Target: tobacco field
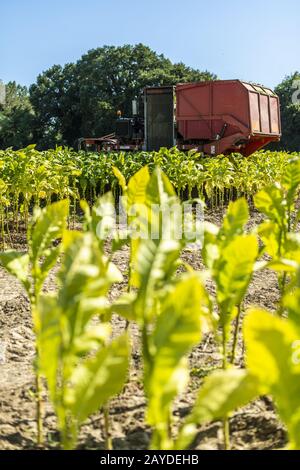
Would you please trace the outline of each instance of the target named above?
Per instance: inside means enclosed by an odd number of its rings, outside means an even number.
[[[184,154],[174,149],[148,154],[85,154],[62,148],[38,153],[32,146],[20,151],[0,151],[0,363],[2,378],[0,388],[0,449],[7,449],[193,449],[300,449],[300,248],[299,225],[300,155],[272,151],[259,152],[246,159],[238,155],[205,158],[194,152]],[[189,220],[189,236],[177,237],[177,228],[187,203],[200,205],[204,212],[200,244],[195,229],[197,223],[194,212]],[[114,208],[119,196],[129,225],[115,229]],[[150,223],[157,237],[147,236]],[[173,205],[181,209],[172,214]],[[156,207],[163,208],[166,219]]]

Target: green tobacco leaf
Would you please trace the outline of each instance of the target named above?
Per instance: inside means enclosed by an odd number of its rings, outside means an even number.
[[[39,302],[38,309],[40,316],[40,331],[37,339],[38,343],[40,356],[39,361],[39,369],[46,378],[51,398],[55,405],[57,398],[57,393],[59,393],[59,350],[60,352],[62,337],[61,339],[60,322],[61,313],[57,303],[57,299],[55,295],[41,295]]]
[[[293,204],[296,196],[299,189],[300,181],[300,161],[299,160],[289,163],[286,167],[283,176],[282,180],[282,184],[285,189],[287,193],[287,202],[288,206],[294,205]]]
[[[290,439],[290,446],[294,449],[300,449],[300,372],[299,349],[299,329],[295,328],[294,323],[289,320],[280,318],[266,311],[257,309],[252,309],[246,318],[244,331],[247,353],[247,365],[250,373],[256,376],[260,382],[269,388],[271,394],[275,400],[278,411],[281,418],[287,426]]]
[[[127,198],[127,207],[128,209],[132,206],[136,204],[145,204],[146,200],[146,189],[149,183],[150,177],[148,168],[146,165],[131,177],[128,183],[126,194]]]
[[[111,306],[111,312],[116,314],[120,316],[129,321],[138,321],[134,307],[134,303],[136,299],[137,295],[135,292],[127,292],[123,294],[116,300],[115,300]]]
[[[271,257],[276,259],[278,257],[281,235],[280,229],[277,223],[269,221],[261,223],[258,229],[258,233],[264,245],[264,249]]]
[[[280,189],[276,185],[272,185],[258,192],[254,197],[254,202],[257,209],[264,214],[271,220],[275,220],[279,225],[283,225],[283,224],[286,219],[285,207],[286,203],[283,199],[283,195]]]
[[[178,230],[181,229],[182,219],[181,205],[169,180],[163,172],[158,168],[156,168],[147,183],[143,188],[142,196],[139,198],[135,195],[138,207],[135,211],[137,215],[134,220],[135,228],[134,235],[139,234],[133,237],[131,247],[131,276],[130,286],[140,287],[142,281],[139,270],[139,256],[143,258],[147,251],[153,253],[160,250],[159,244],[164,243],[163,249],[168,245],[177,243],[178,247],[182,241],[182,235],[178,236]]]
[[[96,203],[93,207],[91,216],[92,218],[91,225],[91,229],[100,244],[103,245],[104,242],[112,232],[115,227],[116,222],[116,218],[115,203],[114,198],[111,192],[108,192],[98,199]]]
[[[236,201],[230,202],[220,230],[217,225],[206,222],[204,225],[204,235],[203,258],[206,265],[211,271],[214,265],[222,255],[223,250],[225,246],[232,242],[235,237],[243,234],[245,224],[247,223],[249,216],[248,206],[246,201],[243,197]]]
[[[213,372],[204,382],[199,392],[195,406],[191,416],[189,417],[189,421],[198,423],[198,424],[222,418],[233,412],[240,407],[245,405],[258,396],[267,390],[259,382],[255,376],[250,375],[246,370],[231,368],[230,369]]]
[[[113,166],[113,172],[118,181],[120,186],[124,193],[126,192],[127,188],[126,180],[124,176],[121,172],[117,167]]]
[[[231,321],[237,311],[236,306],[240,304],[245,294],[251,278],[254,268],[254,264],[258,255],[258,244],[255,235],[243,235],[244,227],[249,217],[248,206],[245,199],[241,198],[234,202],[230,203],[221,228],[211,224],[205,224],[203,255],[204,262],[216,284],[217,290],[217,301],[219,309],[219,323],[223,328],[223,332],[226,336]]]
[[[162,281],[166,281],[174,272],[177,266],[182,241],[178,234],[178,230],[182,214],[172,210],[175,202],[181,207],[170,182],[160,169],[156,168],[151,177],[146,189],[146,222],[141,216],[138,223],[148,230],[144,239],[138,241],[138,245],[134,247],[131,266],[134,271],[135,282],[135,286],[140,287],[141,294],[137,300],[137,304],[144,313],[150,312],[154,300],[153,291]]]
[[[89,353],[94,350],[98,350],[99,346],[103,346],[107,344],[111,336],[111,331],[112,329],[110,323],[102,323],[98,325],[91,325],[79,336],[74,340],[74,351],[76,355],[81,356],[85,355]]]
[[[145,166],[130,178],[126,192],[123,198],[123,203],[127,211],[129,225],[133,231],[140,231],[145,228],[145,224],[142,219],[145,212],[146,198],[146,191],[150,178],[148,167]],[[130,249],[130,273],[129,285],[132,287],[139,287],[139,280],[135,270],[136,262],[136,257],[140,243],[140,237],[135,235],[131,238]]]
[[[92,358],[88,358],[77,367],[70,378],[70,385],[66,401],[71,409],[73,414],[80,424],[86,420],[90,415],[98,410],[110,399],[121,391],[123,387],[128,374],[129,360],[129,353],[128,336],[125,334],[115,340],[108,346],[102,349]]]
[[[224,326],[228,325],[235,312],[235,306],[240,304],[244,297],[252,276],[255,261],[258,255],[258,243],[255,235],[242,235],[237,237],[222,250],[220,258],[214,267],[213,276],[217,285],[217,300],[220,311],[220,324]]]
[[[81,200],[80,203],[80,207],[84,214],[85,226],[86,230],[87,229],[91,227],[92,218],[91,217],[91,211],[89,205],[86,200]]]
[[[66,221],[69,210],[69,202],[65,200],[54,203],[48,206],[44,210],[39,210],[35,213],[30,230],[31,234],[29,244],[30,262],[31,262],[37,290],[39,291],[50,270],[55,264],[60,252],[60,247],[54,246],[54,242],[58,239],[61,238],[66,226]]]
[[[200,342],[202,330],[207,328],[206,320],[210,306],[210,301],[200,280],[196,274],[189,274],[180,279],[166,296],[161,305],[161,313],[158,318],[153,335],[149,339],[152,359],[145,357],[145,381],[146,393],[149,400],[147,414],[148,422],[159,430],[166,432],[171,403],[177,394],[183,391],[187,384],[188,376],[188,367],[186,356],[193,346]]]
[[[78,425],[93,411],[120,389],[124,382],[128,364],[128,350],[127,339],[123,337],[109,344],[111,333],[111,325],[102,322],[112,314],[107,296],[112,283],[122,279],[119,270],[105,258],[93,234],[73,231],[63,231],[63,250],[62,265],[58,275],[59,290],[56,295],[41,296],[37,309],[40,315],[40,326],[38,340],[40,359],[39,368],[47,379],[50,395],[58,420],[58,425],[63,437],[63,446],[67,448],[75,446]]]
[[[146,199],[149,206],[156,204],[162,206],[169,203],[170,199],[176,198],[176,194],[174,189],[169,179],[158,166],[157,166],[152,174],[146,189]]]
[[[180,252],[180,245],[178,241],[172,240],[163,240],[158,242],[150,240],[142,240],[136,258],[136,270],[140,287],[138,296],[135,303],[136,318],[150,318],[153,314],[153,308],[156,298],[156,290],[164,285],[164,283],[171,279],[177,267],[177,263]]]
[[[209,223],[205,222],[204,227],[204,242],[202,252],[203,259],[205,264],[208,269],[212,270],[214,264],[218,259],[220,255],[220,249],[218,245],[218,238],[219,229],[216,225]]]
[[[58,276],[60,283],[62,287],[59,292],[58,299],[59,304],[69,318],[70,326],[73,333],[79,332],[93,315],[106,313],[109,307],[105,298],[111,285],[122,280],[122,276],[119,270],[113,263],[109,263],[102,254],[94,237],[89,233],[81,233],[73,231],[64,233],[63,241],[64,253],[64,262]]]
[[[300,288],[296,287],[284,297],[283,302],[284,307],[287,309],[288,315],[289,320],[293,322],[295,327],[300,331]],[[299,264],[298,266],[298,277],[299,275]],[[299,284],[299,279],[298,281],[298,286]],[[300,341],[300,336],[299,339]]]
[[[265,393],[266,389],[261,385],[256,377],[243,370],[232,368],[218,371],[213,373],[205,379],[197,397],[195,406],[180,431],[179,436],[175,444],[175,449],[185,449],[190,445],[196,436],[197,432],[197,426],[204,423],[221,419],[226,417],[239,408],[245,405],[261,394]]]
[[[248,205],[245,198],[241,198],[236,201],[230,202],[220,230],[218,238],[222,240],[223,238],[226,243],[230,240],[235,236],[243,233],[244,227],[248,220],[249,215]]]
[[[28,254],[25,254],[11,250],[12,251],[8,251],[0,253],[0,262],[7,271],[18,279],[23,285],[28,293],[30,288],[29,273],[28,274],[29,267],[29,258]]]
[[[37,217],[33,218],[33,226],[31,229],[31,240],[30,244],[32,261],[35,262],[43,255],[45,250],[50,247],[55,240],[61,237],[66,225],[66,220],[69,210],[69,202],[67,200],[54,203],[48,206],[39,212]]]

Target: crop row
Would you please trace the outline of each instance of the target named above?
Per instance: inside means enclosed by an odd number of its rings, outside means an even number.
[[[114,199],[111,193],[103,194],[91,210],[85,200],[80,203],[85,217],[82,232],[66,229],[69,206],[67,199],[50,204],[43,209],[36,208],[29,223],[28,238],[28,252],[6,251],[0,254],[1,264],[22,283],[30,300],[36,343],[35,370],[36,374],[37,442],[43,444],[43,418],[41,404],[44,376],[57,419],[62,448],[75,448],[80,427],[91,414],[102,408],[105,419],[106,444],[109,449],[109,403],[111,398],[121,392],[128,378],[131,344],[129,329],[118,337],[112,337],[111,324],[112,315],[116,314],[137,325],[140,330],[143,384],[147,400],[145,420],[152,430],[151,449],[184,449],[192,446],[200,425],[215,420],[221,420],[223,424],[224,447],[230,449],[230,415],[238,408],[263,395],[272,396],[278,413],[288,430],[289,448],[300,449],[300,275],[300,243],[298,229],[300,213],[297,203],[300,185],[300,161],[296,158],[285,165],[285,170],[274,184],[269,184],[254,195],[254,205],[265,217],[259,227],[250,232],[244,231],[250,215],[245,197],[230,202],[221,227],[204,223],[202,257],[206,271],[197,271],[181,260],[181,253],[192,240],[176,237],[178,220],[171,211],[171,207],[184,207],[166,176],[158,166],[150,173],[148,167],[143,167],[128,182],[117,168],[112,169],[122,189],[124,207],[130,223],[122,237],[114,229],[113,213]],[[190,374],[188,356],[209,332],[214,335],[222,355],[222,365],[205,378],[197,394],[194,405],[178,428],[173,426],[173,401],[188,388]],[[254,271],[269,269],[277,273],[280,296],[277,311],[269,312],[256,307],[244,312],[243,302]],[[130,254],[127,286],[121,285],[119,298],[112,300],[109,294],[112,284],[122,283],[122,276],[110,256],[128,243]],[[50,270],[59,262],[56,293],[44,293],[43,286]],[[245,344],[245,369],[236,365],[237,343],[241,333]],[[205,287],[207,278],[215,284],[215,296],[210,295]],[[136,236],[150,227],[157,237]],[[166,219],[162,222],[161,212],[156,210],[157,206],[163,208]],[[139,210],[131,210],[138,204]]]
[[[52,201],[66,198],[71,201],[72,213],[76,213],[79,199],[85,199],[92,205],[100,194],[101,195],[110,188],[116,196],[118,192],[118,183],[112,168],[117,167],[123,174],[127,182],[140,168],[147,164],[151,172],[155,166],[160,166],[170,180],[179,196],[186,199],[192,196],[202,197],[213,207],[224,204],[242,195],[249,199],[264,186],[280,179],[289,160],[294,156],[283,152],[259,152],[246,159],[237,154],[226,157],[222,156],[208,159],[195,152],[183,153],[174,148],[170,150],[162,149],[158,152],[149,153],[143,152],[130,154],[120,153],[99,154],[93,153],[75,152],[69,149],[60,148],[43,152],[36,151],[33,145],[23,150],[17,151],[8,150],[0,152],[0,228],[3,244],[5,233],[9,235],[9,222],[13,221],[14,230],[18,231],[21,224],[28,225],[28,216],[33,205],[45,205]]]

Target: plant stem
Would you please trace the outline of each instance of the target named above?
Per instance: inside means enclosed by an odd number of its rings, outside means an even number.
[[[105,450],[111,450],[113,449],[111,436],[110,435],[110,429],[109,410],[109,406],[107,403],[103,408],[104,419],[104,423],[105,441]]]
[[[227,359],[227,337],[225,329],[225,326],[223,326],[222,331],[222,367],[224,370],[227,369],[228,364]]]
[[[77,436],[77,429],[71,416],[67,414],[64,414],[64,416],[61,422],[64,424],[61,427],[61,443],[63,450],[72,450],[76,448]]]
[[[238,305],[238,313],[235,321],[235,325],[234,334],[232,351],[231,360],[231,364],[234,364],[235,360],[236,350],[238,339],[239,328],[241,316],[241,305]]]
[[[42,396],[41,398],[42,390],[41,377],[38,371],[37,369],[35,378],[36,386],[36,410],[37,432],[37,444],[39,447],[43,445],[43,432],[42,411]]]
[[[36,345],[35,374],[36,396],[36,413],[37,435],[37,445],[40,446],[43,444],[43,424],[42,401],[42,390],[43,390],[40,371],[40,353],[38,343],[38,336],[40,332],[40,327],[37,309],[37,294],[36,283],[33,288],[34,293],[30,297],[31,309],[35,335],[36,335]],[[32,272],[34,280],[35,278],[35,273],[34,268]]]
[[[1,224],[1,232],[2,246],[3,252],[5,249],[5,236],[4,219],[4,210],[1,206],[0,214],[1,214],[0,226]]]
[[[285,295],[285,292],[287,280],[287,274],[285,271],[282,276],[280,275],[279,281],[280,297],[279,314],[281,317],[284,313],[283,299]]]
[[[223,427],[224,445],[224,450],[230,450],[230,437],[229,420],[227,416],[223,419]]]
[[[223,430],[224,446],[224,450],[230,450],[230,436],[229,421],[228,416],[225,416],[223,420]],[[228,366],[227,355],[227,341],[226,326],[223,326],[222,331],[222,342],[223,362],[223,370],[226,370]]]

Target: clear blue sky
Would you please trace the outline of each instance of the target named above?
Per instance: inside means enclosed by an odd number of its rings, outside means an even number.
[[[135,44],[141,42],[174,61],[180,61],[202,70],[206,69],[225,79],[238,78],[259,82],[272,87],[279,83],[286,75],[300,69],[300,0],[181,0],[0,0],[0,78],[5,82],[12,80],[28,85],[34,82],[39,73],[55,64],[62,64],[79,59],[81,55],[89,50],[106,44],[111,45]]]

